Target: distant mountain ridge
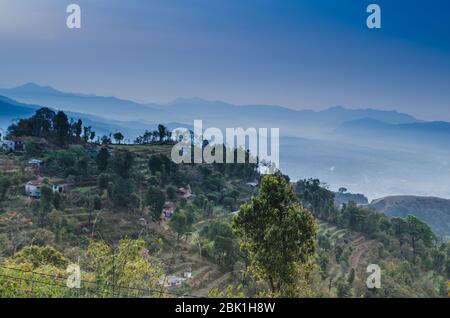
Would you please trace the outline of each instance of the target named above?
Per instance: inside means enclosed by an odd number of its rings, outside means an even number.
[[[151,118],[157,116],[161,116],[162,112],[160,109],[154,108],[131,101],[121,99],[114,97],[107,97],[92,95],[73,93],[66,93],[55,89],[50,86],[41,86],[33,83],[29,83],[18,87],[9,89],[0,89],[0,94],[24,103],[44,105],[51,108],[94,115],[116,120],[129,121],[145,117]]]
[[[146,130],[151,130],[156,129],[158,123],[152,124],[146,124],[139,122],[131,122],[110,120],[93,115],[69,111],[65,111],[69,118],[76,119],[81,118],[84,126],[91,126],[96,131],[97,136],[112,133],[119,131],[125,133],[126,137],[132,139],[137,136],[142,134]],[[14,120],[32,116],[38,109],[45,106],[20,103],[7,97],[0,96],[0,126],[4,131],[11,125]],[[170,129],[174,129],[178,127],[185,127],[189,129],[192,127],[174,122],[170,122],[168,123],[163,123]]]
[[[365,118],[357,120],[346,122],[335,129],[335,133],[346,137],[350,139],[368,142],[377,142],[389,143],[393,142],[407,144],[422,144],[426,146],[441,147],[446,147],[450,146],[450,123],[441,121],[423,122],[392,124],[387,123],[371,118]]]
[[[203,128],[214,127],[222,129],[230,127],[280,128],[280,168],[294,180],[309,178],[318,178],[327,183],[335,190],[343,186],[353,193],[363,193],[370,198],[383,197],[392,193],[449,197],[447,181],[450,176],[450,148],[446,132],[446,123],[438,124],[419,121],[412,116],[394,111],[382,111],[371,109],[349,109],[339,106],[320,111],[297,110],[271,105],[235,105],[220,101],[209,101],[198,98],[180,98],[166,104],[143,104],[111,97],[61,92],[49,86],[41,86],[30,83],[14,89],[0,89],[0,94],[5,93],[8,106],[2,106],[5,116],[0,116],[0,124],[2,128],[8,127],[12,119],[27,117],[35,111],[35,104],[63,110],[72,118],[82,118],[85,125],[92,126],[99,135],[121,131],[127,140],[133,140],[147,130],[153,130],[159,122],[171,128],[180,127],[191,127],[195,119],[203,120]],[[420,128],[415,133],[415,127],[426,127],[435,125],[432,133],[424,133],[428,129]],[[15,108],[10,105],[20,106]]]
[[[137,121],[145,123],[166,122],[174,121],[192,125],[194,119],[202,119],[206,125],[222,128],[229,127],[280,127],[282,135],[306,137],[317,136],[331,131],[345,122],[368,117],[384,122],[393,124],[406,123],[413,123],[419,121],[412,116],[394,111],[383,111],[371,109],[347,109],[338,105],[322,111],[302,110],[295,110],[279,106],[267,105],[236,105],[219,101],[209,101],[198,98],[180,98],[166,104],[141,104],[132,101],[111,97],[62,92],[49,86],[41,86],[33,83],[29,83],[18,87],[7,89],[0,89],[0,94],[14,99],[24,103],[37,104],[63,110],[89,114],[115,120],[126,121]]]

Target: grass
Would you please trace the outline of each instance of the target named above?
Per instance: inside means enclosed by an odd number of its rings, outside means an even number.
[[[80,192],[78,193],[85,194],[89,192],[93,189],[95,189],[95,187],[91,187],[87,186],[85,187],[79,187],[74,189],[73,191]]]

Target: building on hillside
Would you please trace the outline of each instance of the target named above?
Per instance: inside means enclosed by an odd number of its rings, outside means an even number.
[[[43,160],[35,159],[30,159],[27,164],[28,165],[27,169],[35,172],[39,172],[41,167],[44,162]]]
[[[172,287],[181,287],[183,283],[184,280],[185,282],[185,278],[172,275],[168,275],[164,281],[164,287],[168,288]]]
[[[41,194],[41,190],[42,182],[39,180],[31,180],[33,181],[28,181],[25,186],[25,193],[29,196],[35,198],[40,198]]]
[[[69,186],[67,185],[69,184],[54,184],[53,183],[52,188],[53,193],[63,193],[67,192]]]
[[[176,209],[176,204],[173,202],[167,202],[164,204],[163,211],[164,216],[166,219],[170,219],[173,215]]]
[[[189,198],[193,197],[193,194],[190,188],[189,187],[187,188],[179,188],[177,191],[178,195],[183,198],[185,199],[189,199]]]
[[[25,143],[23,139],[19,138],[15,138],[11,140],[2,140],[1,143],[2,148],[6,150],[7,151],[20,152],[24,152],[25,150]]]
[[[38,167],[43,164],[44,161],[43,160],[35,159],[31,159],[28,161],[28,165],[31,166],[38,166]]]
[[[192,271],[191,267],[188,267],[184,272],[183,276],[184,276],[185,279],[189,279],[192,278]]]
[[[247,186],[251,188],[255,188],[259,185],[258,184],[255,180],[254,182],[247,182],[246,185]]]

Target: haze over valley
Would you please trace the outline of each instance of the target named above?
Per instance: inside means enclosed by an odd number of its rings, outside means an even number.
[[[448,183],[450,176],[450,123],[424,121],[404,113],[371,109],[350,109],[340,106],[331,107],[323,111],[295,110],[279,106],[259,105],[235,105],[218,101],[209,101],[198,98],[180,98],[165,104],[144,104],[116,98],[63,92],[51,87],[30,83],[19,87],[8,89],[0,89],[0,125],[5,130],[12,120],[30,115],[41,106],[64,110],[73,118],[82,118],[84,122],[97,130],[100,135],[120,130],[131,141],[147,129],[152,129],[159,123],[165,123],[171,129],[181,126],[191,127],[196,119],[202,119],[205,127],[217,127],[223,129],[230,127],[280,128],[280,169],[294,180],[317,177],[334,191],[343,186],[352,192],[365,194],[370,200],[391,195],[414,195],[450,198]]]

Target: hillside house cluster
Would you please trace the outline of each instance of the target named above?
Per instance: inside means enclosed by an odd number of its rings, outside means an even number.
[[[7,140],[2,140],[0,143],[2,148],[6,151],[20,152],[24,152],[26,147],[25,146],[25,142],[23,139],[19,138],[13,138],[15,139]]]
[[[40,198],[41,194],[41,189],[44,184],[43,179],[41,178],[36,179],[38,180],[34,180],[28,181],[25,185],[25,194],[33,198]],[[49,184],[51,188],[53,193],[66,193],[70,185],[61,183],[55,182]]]
[[[169,201],[164,204],[162,212],[165,219],[169,219],[172,217],[176,210],[177,206],[175,202]],[[177,194],[179,198],[190,199],[194,198],[196,196],[192,192],[190,188],[186,188],[181,188],[177,189]]]

